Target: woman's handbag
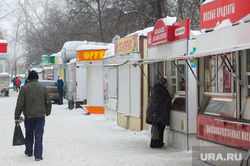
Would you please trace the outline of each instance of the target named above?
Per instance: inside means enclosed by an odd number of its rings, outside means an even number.
[[[25,140],[22,132],[20,124],[17,122],[16,121],[15,127],[13,139],[13,145],[12,143],[13,146],[24,145],[25,144]]]
[[[153,122],[151,129],[151,138],[154,140],[158,140],[159,138],[159,132],[157,123],[154,117]]]

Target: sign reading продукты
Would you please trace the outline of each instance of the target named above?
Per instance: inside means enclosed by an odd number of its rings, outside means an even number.
[[[250,1],[248,0],[216,0],[202,5],[200,11],[201,9],[200,15],[201,13],[200,20],[200,29],[211,29],[215,28],[217,24],[222,22],[223,20],[230,19],[231,23],[236,23],[242,20],[246,21],[250,20],[250,9],[249,4],[250,6]]]

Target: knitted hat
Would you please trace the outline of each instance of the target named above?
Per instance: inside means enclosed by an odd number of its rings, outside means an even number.
[[[164,85],[167,81],[167,79],[163,77],[157,82],[160,84]]]
[[[32,72],[31,70],[28,76],[29,81],[30,80],[35,79],[39,79],[38,73],[36,71],[32,70]]]

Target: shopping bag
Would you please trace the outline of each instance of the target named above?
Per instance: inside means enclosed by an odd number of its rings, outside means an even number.
[[[13,145],[12,143],[13,146],[24,145],[25,143],[25,141],[22,131],[20,124],[17,122],[16,121],[15,127],[13,139]]]
[[[156,120],[155,119],[154,117],[153,122],[151,129],[151,138],[154,140],[159,140],[159,132]]]

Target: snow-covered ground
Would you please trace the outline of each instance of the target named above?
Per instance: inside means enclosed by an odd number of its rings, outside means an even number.
[[[34,166],[38,165],[51,166],[131,166],[184,166],[192,166],[192,151],[178,151],[170,148],[164,147],[160,149],[151,149],[149,146],[150,136],[149,131],[133,132],[117,126],[115,121],[108,120],[102,115],[85,115],[85,112],[81,109],[75,109],[71,110],[67,109],[67,101],[64,99],[64,105],[57,105],[53,104],[52,114],[46,118],[44,138],[43,156],[44,160],[40,161],[35,161],[33,157],[26,157],[24,154],[24,146],[12,146],[13,133],[14,129],[14,111],[17,97],[17,93],[10,89],[10,97],[0,97],[1,112],[0,139],[0,166]],[[207,165],[200,161],[196,160],[194,165]],[[21,126],[24,133],[23,122]]]

